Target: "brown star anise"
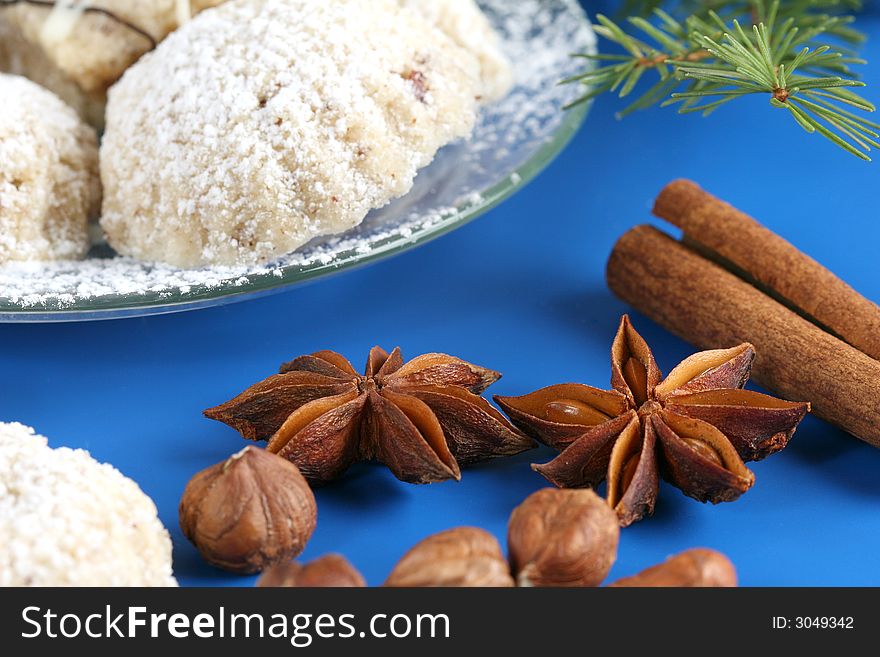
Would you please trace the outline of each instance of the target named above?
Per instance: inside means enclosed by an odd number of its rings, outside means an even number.
[[[612,347],[612,391],[606,391],[579,384],[560,384],[520,397],[494,397],[517,426],[548,446],[561,450],[561,454],[547,464],[531,466],[558,487],[594,487],[607,479],[607,500],[624,527],[653,513],[660,475],[687,495],[703,502],[733,501],[752,486],[755,477],[742,460],[757,460],[784,448],[810,407],[809,403],[793,403],[744,389],[756,351],[748,342],[729,349],[705,351],[689,356],[664,379],[647,344],[624,315]]]
[[[399,347],[389,354],[377,346],[370,351],[364,375],[360,376],[343,356],[329,350],[299,357],[281,367],[280,373],[252,386],[227,403],[205,411],[206,416],[224,422],[251,440],[268,440],[267,449],[294,462],[309,481],[315,485],[336,479],[357,461],[376,459],[388,466],[397,478],[409,483],[428,483],[460,478],[460,465],[500,456],[513,455],[534,447],[534,442],[509,423],[505,417],[478,394],[500,378],[500,374],[444,354],[424,354],[404,364]]]

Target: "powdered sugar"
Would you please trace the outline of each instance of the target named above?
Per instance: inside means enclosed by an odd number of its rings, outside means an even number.
[[[569,53],[593,49],[594,38],[575,0],[484,0],[479,3],[503,39],[503,47],[515,70],[516,86],[508,96],[483,111],[471,141],[445,148],[431,165],[420,173],[411,193],[369,216],[360,226],[341,236],[319,239],[265,267],[217,267],[183,270],[113,256],[105,245],[97,245],[87,261],[15,264],[0,268],[0,319],[17,321],[82,318],[171,311],[221,300],[226,296],[259,291],[310,278],[392,252],[441,233],[499,200],[511,187],[534,174],[534,165],[541,165],[549,154],[535,157],[550,142],[565,138],[558,131],[570,127],[571,118],[560,109],[580,92],[575,86],[557,86],[556,81],[577,71],[583,63],[570,58]]]

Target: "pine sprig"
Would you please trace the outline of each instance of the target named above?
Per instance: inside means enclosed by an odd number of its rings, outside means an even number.
[[[768,94],[771,107],[788,111],[796,123],[810,134],[818,134],[865,161],[872,147],[880,149],[880,126],[855,112],[874,112],[875,106],[851,90],[862,85],[851,66],[865,63],[846,47],[829,42],[857,45],[865,37],[851,27],[853,16],[831,12],[858,8],[858,0],[702,0],[682,21],[655,6],[649,19],[638,15],[627,18],[628,29],[602,15],[597,16],[596,33],[621,47],[624,54],[579,55],[593,64],[583,73],[562,82],[586,84],[587,90],[572,106],[612,91],[622,98],[631,96],[646,73],[656,77],[655,81],[617,114],[621,116],[656,105],[677,105],[680,113],[699,112],[706,116],[725,104],[747,95]]]

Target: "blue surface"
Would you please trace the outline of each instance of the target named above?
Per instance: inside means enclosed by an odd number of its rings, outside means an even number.
[[[647,221],[653,197],[673,177],[689,177],[753,215],[831,268],[872,299],[880,300],[876,250],[880,237],[877,196],[878,166],[859,162],[819,138],[805,136],[784,112],[771,110],[762,99],[735,105],[706,120],[657,109],[617,123],[614,98],[601,99],[571,148],[529,188],[482,219],[420,249],[370,267],[264,299],[187,314],[89,324],[0,326],[0,418],[32,424],[56,445],[83,446],[135,479],[156,502],[174,540],[176,574],[184,585],[250,585],[254,579],[232,576],[204,565],[176,527],[178,499],[191,474],[230,455],[245,443],[229,428],[201,417],[201,410],[225,400],[293,356],[328,347],[340,351],[361,367],[371,345],[401,346],[407,358],[429,351],[445,351],[505,373],[490,392],[515,396],[548,384],[573,380],[606,387],[609,377],[608,349],[621,313],[631,310],[607,292],[602,271],[614,240],[634,224]],[[814,418],[807,418],[786,451],[755,465],[756,486],[737,502],[713,507],[691,501],[669,485],[662,488],[655,516],[623,531],[613,577],[630,574],[687,547],[710,546],[730,554],[745,585],[880,585],[880,452]],[[527,467],[554,455],[543,449],[464,470],[462,481],[419,487],[398,482],[381,466],[359,465],[337,484],[318,490],[319,522],[304,559],[334,550],[346,554],[373,584],[379,584],[408,546],[434,532],[465,523],[485,527],[503,540],[510,510],[545,481]],[[633,317],[666,372],[692,349],[638,314]],[[869,97],[880,102],[880,39],[867,47]],[[878,34],[880,18],[863,19],[862,28]]]

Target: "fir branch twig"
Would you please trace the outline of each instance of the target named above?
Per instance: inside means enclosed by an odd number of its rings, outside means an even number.
[[[603,15],[597,16],[596,33],[619,46],[625,55],[581,55],[595,64],[592,68],[562,82],[586,84],[587,90],[572,106],[607,92],[615,92],[622,98],[630,95],[647,72],[657,77],[656,82],[618,113],[619,117],[658,104],[665,106],[676,104],[680,113],[700,112],[706,116],[725,104],[747,95],[767,94],[772,107],[787,110],[797,124],[809,133],[818,133],[855,156],[867,160],[870,148],[878,148],[878,125],[843,107],[873,113],[875,106],[851,90],[863,86],[849,66],[866,63],[844,48],[831,46],[828,39],[858,44],[864,36],[850,27],[854,17],[828,12],[859,7],[858,0],[702,0],[695,6],[694,0],[680,0],[693,12],[681,20],[658,8],[653,8],[651,21],[638,15],[626,19],[633,33]],[[753,26],[744,30],[742,20]]]
[[[706,81],[710,86],[702,91],[673,93],[668,105],[685,98],[722,98],[708,104],[689,107],[687,111],[711,111],[721,103],[746,94],[768,93],[773,107],[786,109],[809,134],[817,132],[860,159],[871,160],[865,153],[872,146],[880,148],[876,141],[878,124],[856,117],[850,112],[843,113],[835,104],[846,104],[864,111],[874,111],[874,106],[847,89],[864,86],[862,82],[834,76],[799,75],[797,70],[814,68],[825,58],[835,59],[840,55],[824,45],[814,49],[805,47],[790,59],[786,45],[793,42],[797,28],[790,26],[775,37],[763,23],[754,27],[750,36],[735,19],[733,33],[725,33],[721,43],[703,35],[696,35],[697,40],[722,65],[716,68],[696,67],[686,62],[677,62],[678,73],[684,77]]]

